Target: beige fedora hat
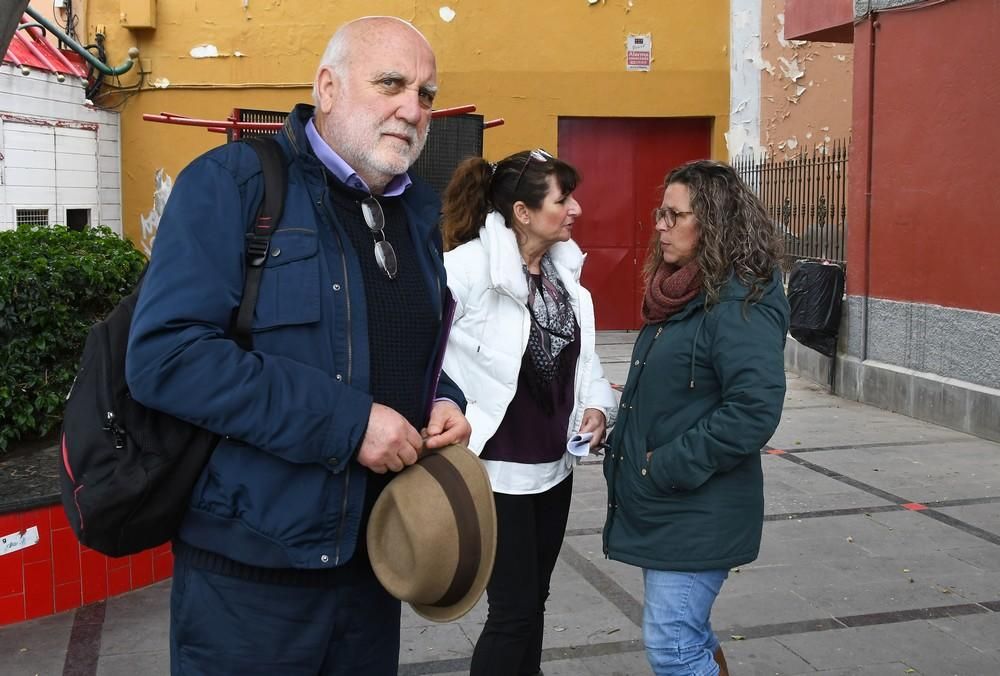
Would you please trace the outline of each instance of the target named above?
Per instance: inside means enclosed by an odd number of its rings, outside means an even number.
[[[486,587],[492,571],[496,549],[496,515],[493,494],[488,474],[477,456],[463,446],[452,445],[425,456],[395,477],[381,494],[374,506],[367,529],[367,544],[372,566],[379,581],[394,597],[409,603],[418,614],[433,621],[448,622],[459,618],[475,606]]]

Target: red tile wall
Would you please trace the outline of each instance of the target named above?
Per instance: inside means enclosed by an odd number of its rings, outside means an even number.
[[[110,558],[79,544],[60,505],[0,515],[0,536],[25,530],[33,526],[38,528],[40,542],[25,549],[0,556],[0,626],[66,611],[166,579],[172,575],[173,559],[169,543],[128,557]]]

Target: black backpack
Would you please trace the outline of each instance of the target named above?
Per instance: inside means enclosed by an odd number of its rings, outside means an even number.
[[[125,556],[165,543],[175,535],[186,512],[193,488],[219,439],[219,435],[145,406],[131,399],[125,377],[125,358],[130,325],[143,278],[104,320],[92,326],[85,343],[81,364],[67,400],[62,423],[60,476],[62,504],[80,543],[109,556]],[[264,182],[264,197],[257,216],[246,237],[246,271],[242,301],[229,330],[231,338],[247,351],[252,348],[251,325],[271,234],[281,217],[288,172],[281,147],[271,138],[249,139],[248,143],[260,157]]]

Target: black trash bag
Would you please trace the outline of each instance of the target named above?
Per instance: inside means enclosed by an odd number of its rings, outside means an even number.
[[[790,333],[800,343],[828,357],[835,357],[844,291],[844,272],[840,266],[812,261],[799,261],[788,279],[787,294],[791,310],[790,319]]]

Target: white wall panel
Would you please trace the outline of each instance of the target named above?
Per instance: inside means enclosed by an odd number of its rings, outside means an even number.
[[[16,200],[18,196],[17,189],[22,188],[32,187],[46,190],[49,196],[53,196],[56,177],[55,168],[36,169],[32,168],[8,167],[6,174],[8,191],[12,191],[10,196]]]
[[[120,154],[119,114],[86,106],[81,79],[69,76],[62,84],[49,74],[34,71],[28,76],[21,75],[20,70],[6,64],[0,67],[0,151],[4,158],[0,163],[0,228],[14,227],[16,208],[51,208],[50,222],[64,223],[66,208],[91,209],[91,223],[110,225],[121,235]]]

